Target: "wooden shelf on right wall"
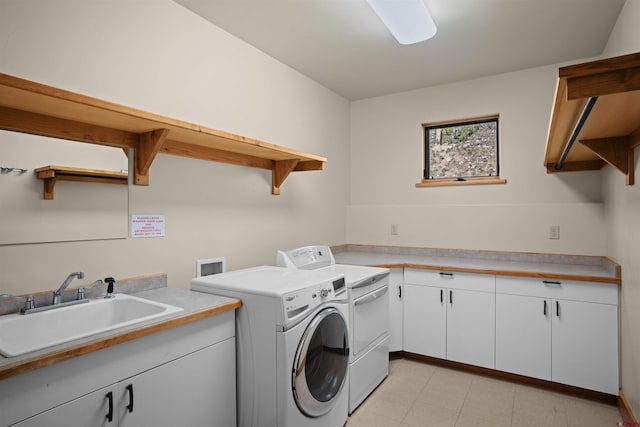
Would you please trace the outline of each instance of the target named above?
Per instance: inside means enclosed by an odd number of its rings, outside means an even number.
[[[640,53],[599,60],[560,68],[545,155],[545,165],[548,173],[593,170],[599,170],[610,164],[620,171],[626,176],[627,185],[634,185],[634,148],[640,145]]]

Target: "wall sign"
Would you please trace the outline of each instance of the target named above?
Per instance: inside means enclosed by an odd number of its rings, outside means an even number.
[[[130,229],[132,238],[155,237],[165,237],[165,215],[143,214],[131,214],[131,225]]]

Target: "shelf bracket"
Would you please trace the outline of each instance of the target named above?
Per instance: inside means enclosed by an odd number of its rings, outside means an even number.
[[[51,170],[44,170],[42,171],[36,171],[38,179],[42,179],[44,184],[43,197],[44,200],[54,200],[54,191],[55,185],[57,181],[55,171]]]
[[[272,175],[272,195],[280,195],[280,187],[289,175],[295,168],[299,162],[298,158],[291,160],[277,160],[273,162]]]
[[[149,185],[149,170],[152,163],[160,149],[164,141],[169,133],[169,129],[158,129],[156,130],[140,134],[138,144],[134,151],[134,184],[139,185]]]
[[[587,147],[599,157],[626,175],[626,185],[634,185],[634,166],[633,143],[631,136],[623,136],[621,137],[613,137],[584,140],[580,140],[580,143]]]

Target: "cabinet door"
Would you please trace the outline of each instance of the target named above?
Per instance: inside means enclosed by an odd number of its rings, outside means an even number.
[[[444,302],[444,289],[404,283],[404,351],[441,358],[446,358],[446,306]]]
[[[403,283],[403,269],[400,268],[390,269],[389,292],[389,297],[390,323],[389,327],[390,337],[390,351],[403,351],[403,345],[403,291],[402,287]]]
[[[499,370],[551,381],[551,300],[537,297],[497,294],[496,299],[496,369]]]
[[[606,304],[563,300],[554,300],[553,305],[552,330],[552,380],[558,382],[612,394],[618,394],[618,323],[617,306]]]
[[[445,297],[447,309],[446,340],[446,357],[450,360],[494,369],[495,363],[494,359],[495,349],[495,293],[447,289]]]
[[[229,339],[148,371],[120,383],[119,399],[120,427],[169,426],[212,426],[227,427],[236,425],[235,350],[235,339]]]
[[[13,425],[15,427],[60,427],[81,426],[102,427],[118,425],[116,403],[115,401],[116,397],[110,388],[104,388],[51,409],[40,414]],[[111,391],[112,422],[109,422],[106,417],[109,412],[109,400],[107,395]]]

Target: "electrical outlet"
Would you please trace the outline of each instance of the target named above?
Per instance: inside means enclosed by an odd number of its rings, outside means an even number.
[[[399,231],[398,224],[391,224],[391,235],[399,235]]]
[[[558,225],[554,225],[556,226],[550,226],[549,231],[549,239],[556,240],[560,239],[560,226]]]

